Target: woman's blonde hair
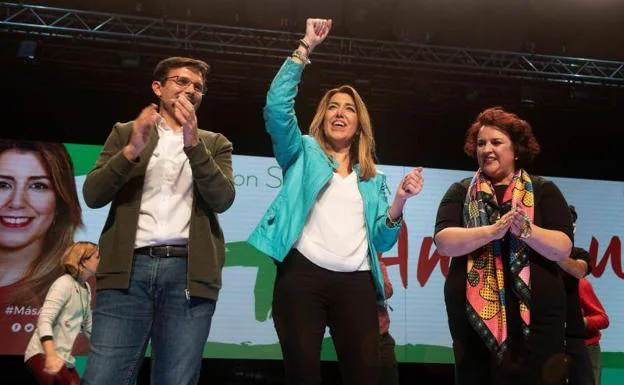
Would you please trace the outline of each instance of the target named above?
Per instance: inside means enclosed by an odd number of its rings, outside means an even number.
[[[84,242],[76,242],[67,248],[62,258],[62,262],[65,273],[70,274],[74,279],[78,279],[83,268],[82,266],[83,262],[88,260],[98,253],[98,246],[91,242],[82,241]]]
[[[359,162],[360,167],[360,177],[365,180],[372,178],[377,174],[375,163],[375,141],[373,135],[372,125],[366,105],[356,90],[352,86],[344,85],[339,87],[332,89],[325,93],[318,106],[310,127],[309,133],[317,140],[321,147],[326,153],[330,154],[330,145],[323,128],[324,118],[328,108],[331,97],[338,93],[343,93],[349,95],[354,101],[359,122],[354,139],[350,147],[350,158],[351,166]]]

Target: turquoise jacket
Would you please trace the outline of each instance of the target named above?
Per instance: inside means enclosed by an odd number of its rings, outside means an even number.
[[[268,92],[264,115],[267,130],[271,137],[275,156],[283,174],[283,186],[258,225],[248,239],[249,243],[278,262],[282,262],[299,237],[320,191],[332,177],[338,163],[324,152],[315,138],[301,133],[294,110],[294,102],[304,66],[288,58],[274,79]],[[377,255],[390,249],[396,243],[401,225],[389,227],[386,223],[388,209],[386,177],[380,173],[366,181],[359,178],[360,169],[357,163],[353,168],[358,175],[358,187],[363,200],[371,269],[380,303],[385,300],[383,278]]]

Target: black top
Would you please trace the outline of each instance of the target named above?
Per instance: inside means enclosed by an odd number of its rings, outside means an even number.
[[[539,336],[551,335],[563,335],[563,331],[566,313],[564,286],[558,265],[530,249],[530,274],[531,300],[529,304],[531,312],[531,334],[538,342]],[[535,197],[534,223],[542,228],[561,231],[573,241],[573,226],[567,202],[555,184],[540,177],[532,177]],[[466,291],[467,256],[459,256],[451,259],[451,263],[445,286],[445,300],[449,317],[456,315],[460,318],[465,311]],[[436,218],[435,233],[449,227],[463,227],[463,207],[467,192],[469,180],[452,184],[441,201]],[[508,333],[510,344],[520,339],[520,316],[517,296],[511,290],[509,269],[505,268]],[[510,233],[503,238],[503,259],[507,268],[508,250],[505,246]],[[507,186],[496,186],[497,201],[499,201]]]
[[[579,280],[563,271],[562,271],[567,299],[566,333],[566,337],[582,338],[586,338],[585,325],[584,327],[583,317],[580,305],[579,290]],[[591,270],[590,260],[590,256],[588,252],[582,248],[574,247],[570,256],[570,258],[577,260],[583,260],[587,263],[588,269],[586,275],[590,274]]]

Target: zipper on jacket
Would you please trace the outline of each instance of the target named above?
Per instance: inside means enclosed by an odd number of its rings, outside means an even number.
[[[308,217],[309,215],[311,210],[322,188],[327,185],[327,184],[333,176],[335,168],[334,165],[335,160],[334,160],[332,156],[326,154],[326,158],[330,167],[330,171],[327,176],[322,180],[324,181],[320,184],[320,188],[316,190],[312,196],[314,197],[313,201],[311,202],[307,202],[310,203],[306,206],[310,207],[310,211],[308,211]],[[300,233],[300,235],[303,230],[303,226],[300,232]],[[304,225],[305,227],[305,223],[304,221]]]

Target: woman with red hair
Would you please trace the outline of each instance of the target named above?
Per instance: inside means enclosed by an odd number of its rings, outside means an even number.
[[[445,299],[455,358],[456,384],[523,384],[532,385],[561,383],[565,373],[564,359],[565,291],[556,262],[570,255],[573,238],[573,227],[567,203],[555,183],[528,173],[525,168],[539,152],[540,148],[527,122],[499,107],[482,111],[468,130],[464,150],[470,156],[476,158],[479,167],[473,177],[453,184],[441,201],[436,220],[435,239],[439,252],[453,258],[445,285]]]

